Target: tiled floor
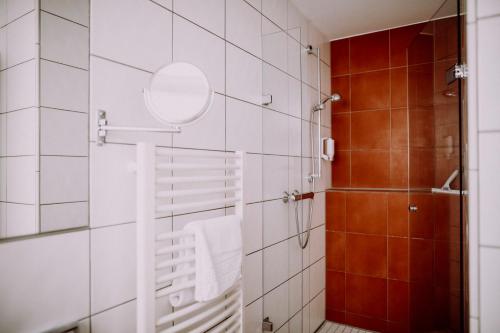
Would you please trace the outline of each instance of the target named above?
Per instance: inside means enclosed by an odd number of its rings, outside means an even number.
[[[326,321],[317,333],[376,333],[374,332],[356,328],[351,326],[336,323],[332,322]]]

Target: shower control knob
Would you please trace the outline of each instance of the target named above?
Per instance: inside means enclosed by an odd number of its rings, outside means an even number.
[[[408,210],[412,213],[416,213],[418,211],[418,207],[414,204],[410,204],[408,208]]]

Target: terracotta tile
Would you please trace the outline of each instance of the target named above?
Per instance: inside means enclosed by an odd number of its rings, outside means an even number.
[[[387,237],[383,236],[379,236],[358,234],[347,233],[346,246],[346,269],[348,273],[359,274],[374,277],[387,278]]]
[[[391,66],[393,67],[402,66],[406,65],[406,51],[415,37],[416,37],[423,28],[425,24],[416,24],[408,26],[389,30],[390,32]]]
[[[380,71],[376,71],[353,75],[351,77],[351,111],[371,110],[378,109],[388,109],[390,105],[390,74],[389,70],[382,70]]]
[[[346,279],[346,308],[347,312],[379,319],[386,320],[387,316],[387,280],[383,279],[356,275],[351,274],[347,274]]]
[[[435,35],[423,32],[416,35],[412,41],[408,48],[408,64],[411,65],[425,63],[429,63],[433,61],[434,51],[434,36]]]
[[[391,108],[401,108],[407,106],[407,67],[391,69]]]
[[[351,183],[350,179],[351,157],[351,153],[348,151],[337,151],[335,154],[335,159],[332,164],[332,185],[335,187],[349,187]]]
[[[387,195],[383,192],[348,192],[346,206],[347,206],[346,221],[346,231],[351,232],[382,235],[385,236],[387,232]]]
[[[390,279],[394,279],[407,281],[409,273],[409,251],[408,238],[390,237],[388,239],[388,276]]]
[[[388,235],[397,236],[408,237],[408,193],[388,193]]]
[[[390,143],[390,110],[384,110],[380,111],[355,112],[351,114],[351,143],[352,149],[389,149]]]
[[[416,109],[410,109],[408,113],[409,121],[409,143],[411,147],[416,148],[429,148],[434,147],[435,139],[434,112],[434,108],[420,108]]]
[[[434,150],[431,148],[427,148],[423,149],[419,148],[409,149],[409,188],[428,188],[433,187],[435,179],[434,156]],[[442,184],[438,185],[441,186]]]
[[[350,77],[348,74],[347,76],[335,77],[332,78],[332,83],[331,85],[332,89],[332,93],[334,92],[339,93],[342,97],[341,101],[335,102],[332,106],[332,110],[333,114],[338,113],[350,112]]]
[[[434,304],[433,289],[430,283],[410,283],[410,330],[413,332],[429,332],[434,331]]]
[[[337,191],[327,191],[326,194],[326,231],[345,231],[346,219],[346,193]]]
[[[435,285],[442,288],[450,288],[451,278],[451,267],[453,264],[450,260],[450,250],[449,243],[445,241],[435,241]]]
[[[457,21],[456,17],[451,17],[434,21],[435,37],[435,60],[450,59],[455,59],[456,62],[458,49],[457,40]]]
[[[345,273],[336,272],[332,271],[327,271],[326,276],[326,307],[333,310],[340,311],[345,311]]]
[[[342,324],[345,324],[345,321],[346,313],[342,311],[338,311],[328,308],[326,308],[326,320]]]
[[[332,119],[332,136],[335,141],[335,150],[349,150],[351,146],[350,144],[351,134],[350,136],[351,126],[351,116],[348,112],[347,114],[333,114]]]
[[[352,187],[388,187],[390,182],[389,178],[390,156],[389,152],[379,151],[353,151],[351,154],[351,181]]]
[[[393,150],[390,154],[390,186],[394,188],[407,188],[408,184],[408,150]]]
[[[336,232],[326,231],[326,268],[329,270],[345,272],[345,262],[346,240],[346,236],[345,232]]]
[[[388,280],[388,320],[395,322],[402,322],[407,323],[409,319],[409,286],[408,282],[398,281],[392,280]]]
[[[364,316],[352,313],[346,312],[346,324],[356,327],[377,332],[386,332],[386,327],[387,323],[385,320]]]
[[[408,67],[408,76],[407,80],[408,88],[408,107],[427,106],[433,106],[434,86],[433,82],[434,78],[434,68],[432,63],[428,64],[413,65]]]
[[[435,287],[433,288],[434,294],[433,296],[434,300],[433,308],[434,306],[434,327],[450,327],[450,299],[449,290],[444,288]]]
[[[350,38],[351,52],[350,56],[351,66],[351,73],[388,68],[389,66],[389,31],[382,31],[380,32],[372,33]]]
[[[410,239],[410,281],[415,282],[421,282],[432,283],[433,279],[433,257],[434,253],[433,248],[433,244],[432,240],[418,239]]]
[[[407,109],[392,109],[391,112],[391,149],[406,149],[408,146],[408,132],[407,128],[408,124],[408,117],[407,113],[408,113]]]
[[[336,76],[336,75],[340,75],[349,73],[349,39],[342,39],[340,40],[334,41],[330,43],[331,51],[331,56],[332,74]]]
[[[410,237],[430,239],[434,239],[434,208],[433,195],[426,193],[411,193],[409,198],[410,204],[413,204],[417,206],[417,212],[412,212],[409,214],[410,220]]]

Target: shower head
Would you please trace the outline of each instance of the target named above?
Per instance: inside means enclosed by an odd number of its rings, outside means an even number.
[[[323,99],[319,105],[315,105],[313,108],[313,111],[319,111],[323,109],[325,104],[329,101],[333,102],[331,103],[337,102],[342,100],[342,96],[338,93],[333,93],[332,95],[327,97],[328,98]]]

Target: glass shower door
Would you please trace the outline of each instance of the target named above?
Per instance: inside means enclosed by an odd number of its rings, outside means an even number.
[[[455,65],[461,63],[461,32],[461,20],[456,0],[445,2],[433,20],[426,24],[421,32],[415,38],[408,49],[408,124],[409,146],[409,305],[410,332],[463,332],[464,277],[463,244],[462,193],[462,155],[463,140],[461,128],[462,124],[461,91],[460,80],[451,80],[450,71]]]

